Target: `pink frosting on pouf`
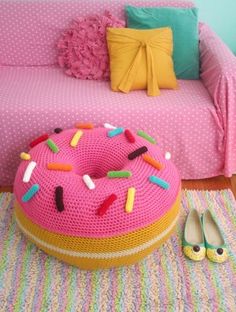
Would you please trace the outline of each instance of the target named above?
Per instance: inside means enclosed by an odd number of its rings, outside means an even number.
[[[62,35],[57,45],[59,53],[58,60],[59,65],[63,68],[65,68],[65,73],[71,76],[82,79],[103,80],[108,80],[110,75],[109,68],[109,60],[106,39],[106,27],[125,27],[125,22],[112,15],[106,10],[103,16],[97,14],[85,17],[79,17],[73,21],[68,29]]]
[[[98,128],[91,130],[84,130],[76,148],[70,146],[71,139],[78,129],[71,129],[49,136],[59,148],[59,153],[53,153],[44,141],[30,150],[31,160],[37,163],[28,183],[23,183],[23,177],[29,161],[22,161],[17,172],[14,185],[14,193],[25,214],[35,223],[50,231],[70,235],[85,237],[109,237],[116,235],[128,233],[149,225],[156,221],[169,211],[175,201],[180,188],[180,179],[178,171],[172,162],[166,159],[158,145],[150,143],[141,137],[134,134],[135,143],[130,143],[123,133],[111,138],[106,134],[111,130],[103,128]],[[128,160],[128,154],[145,145],[148,149],[148,154],[164,165],[164,169],[158,170],[144,161],[142,155],[132,160]],[[136,188],[134,207],[132,213],[125,213],[125,205],[127,197],[127,192],[130,187]],[[118,199],[112,204],[103,216],[97,215],[97,211],[106,198],[114,193]],[[74,167],[71,172],[56,171],[47,169],[47,164],[52,162],[70,164]],[[55,189],[58,185],[63,187],[63,200],[65,209],[61,212],[57,211],[55,200]],[[128,178],[115,178],[111,179],[107,177],[107,172],[114,170],[131,171],[132,176]],[[26,203],[22,201],[22,197],[35,183],[41,187],[37,194]],[[169,189],[164,189],[148,181],[153,174],[169,183]],[[81,177],[85,174],[90,175],[97,187],[90,191]]]

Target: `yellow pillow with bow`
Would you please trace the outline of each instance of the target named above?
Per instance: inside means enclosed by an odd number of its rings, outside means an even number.
[[[170,89],[177,89],[177,84],[172,57],[173,47],[172,29],[167,27],[156,29],[141,30],[126,28],[107,28],[107,41],[110,60],[110,67],[111,89],[114,91],[121,91],[127,94],[130,90],[147,89],[148,95],[155,96],[160,94],[159,88]]]

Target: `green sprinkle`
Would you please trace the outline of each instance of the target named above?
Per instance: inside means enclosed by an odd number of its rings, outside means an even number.
[[[148,141],[153,144],[156,144],[156,140],[143,131],[142,130],[138,130],[137,135],[141,136],[142,137]]]
[[[132,173],[129,171],[110,171],[107,173],[107,177],[112,178],[127,178],[132,176]]]
[[[48,139],[46,143],[47,143],[48,147],[55,153],[58,153],[59,151],[59,149],[55,143],[50,139]]]

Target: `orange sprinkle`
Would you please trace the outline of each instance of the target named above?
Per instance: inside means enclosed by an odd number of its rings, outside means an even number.
[[[77,128],[82,129],[93,129],[94,127],[95,126],[91,123],[78,123],[74,126]]]
[[[69,164],[57,163],[48,163],[47,166],[48,169],[51,170],[66,171],[71,171],[73,168],[73,166]]]
[[[163,164],[161,164],[161,163],[157,161],[149,155],[148,154],[144,154],[143,157],[144,161],[146,162],[155,168],[159,170],[161,170],[163,168]]]

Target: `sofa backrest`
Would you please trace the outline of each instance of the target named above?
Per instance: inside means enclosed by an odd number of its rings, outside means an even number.
[[[80,16],[84,16],[97,13],[104,13],[105,10],[109,10],[114,16],[124,19],[124,5],[127,4],[139,6],[160,6],[185,7],[194,7],[193,3],[188,1],[174,0],[157,1],[153,0],[61,0],[0,0],[0,65],[35,66],[52,65],[57,62],[56,57],[57,53],[56,48],[56,44],[61,32],[66,28],[73,18]]]

